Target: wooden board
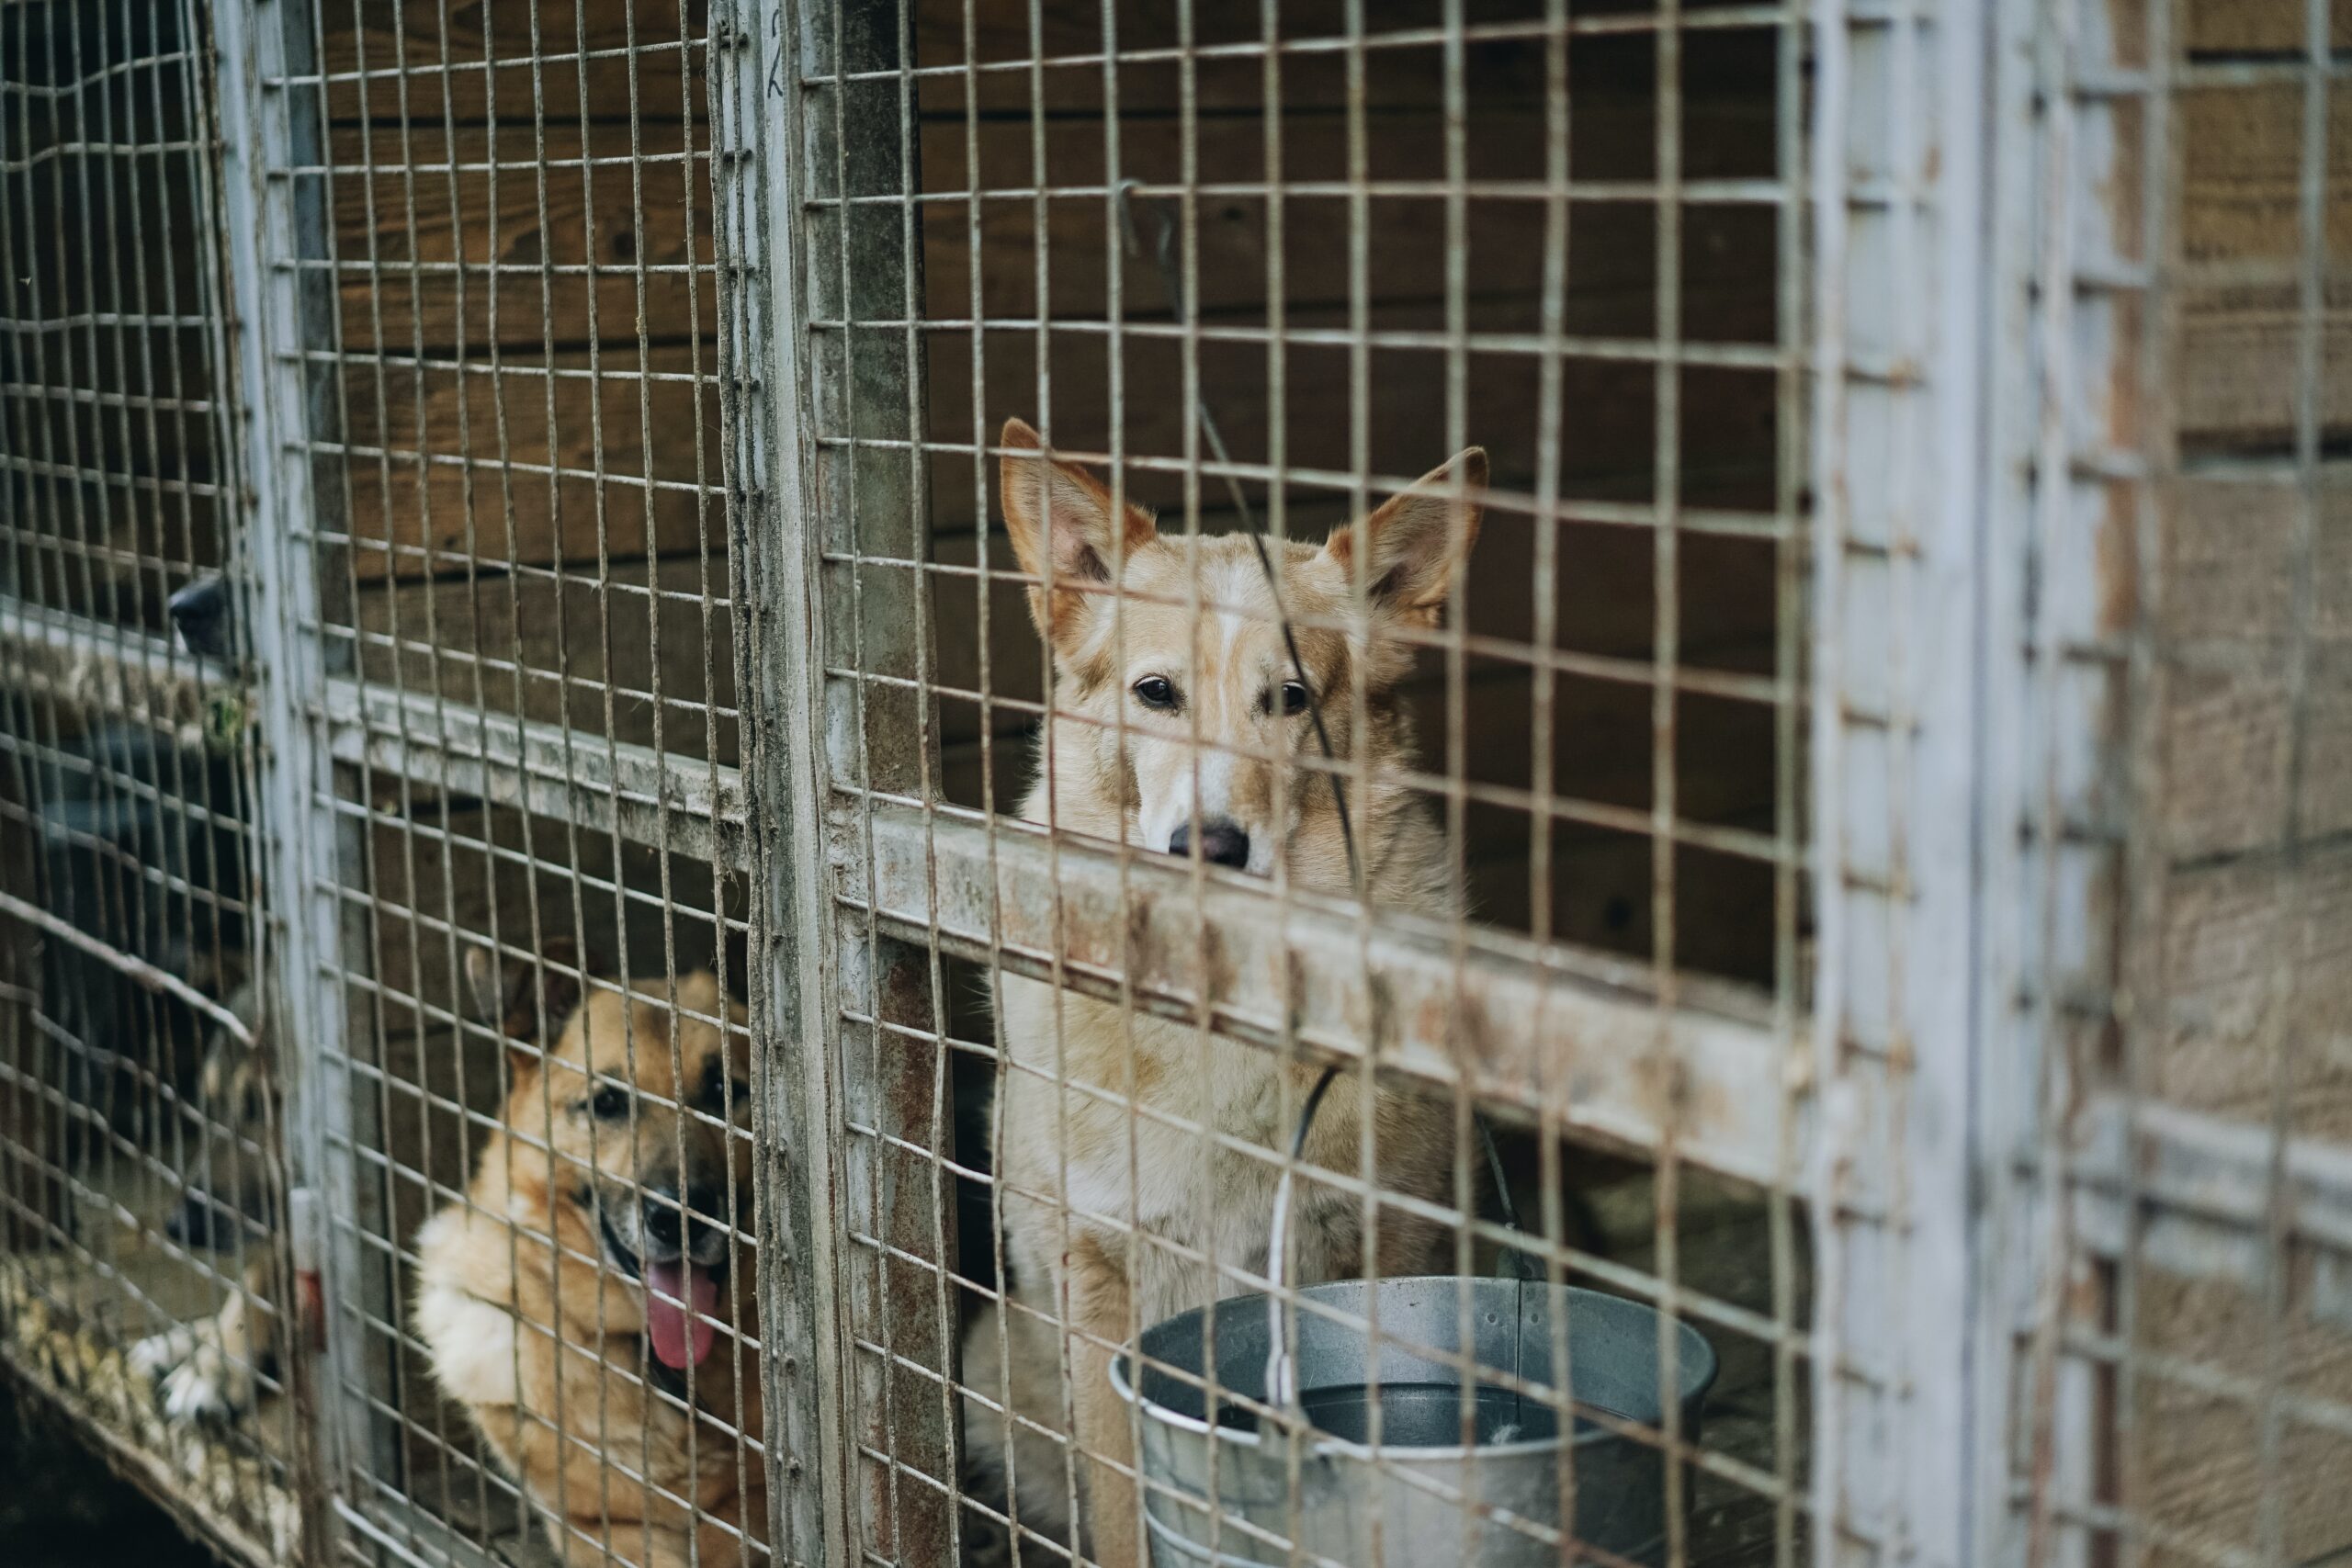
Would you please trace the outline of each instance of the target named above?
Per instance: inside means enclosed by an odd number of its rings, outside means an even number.
[[[2184,310],[2173,361],[2180,437],[2185,449],[2200,454],[2290,454],[2297,434],[2300,349],[2305,327],[2290,287],[2184,289]],[[2338,440],[2352,425],[2352,289],[2340,289],[2315,326],[2321,339],[2320,430],[2324,440]]]
[[[2352,1440],[2290,1418],[2275,1462],[2265,1451],[2259,1404],[2150,1370],[2142,1372],[2133,1390],[2137,1419],[2120,1437],[2126,1451],[2120,1472],[2139,1483],[2123,1500],[2130,1512],[2176,1534],[2177,1546],[2148,1552],[2145,1562],[2174,1568],[2254,1548],[2266,1539],[2265,1508],[2277,1502],[2284,1561],[2314,1563],[2338,1560],[2352,1544],[2352,1497],[2341,1482],[2352,1461]],[[2200,1371],[2223,1372],[2252,1387],[2284,1386],[2302,1398],[2340,1408],[2352,1401],[2352,1328],[2320,1314],[2307,1270],[2299,1270],[2275,1342],[2281,1359],[2271,1366],[2271,1318],[2256,1282],[2227,1278],[2192,1282],[2149,1267],[2137,1278],[2132,1336],[2136,1347]]]
[[[2179,96],[2183,152],[2178,244],[2190,276],[2179,290],[2175,370],[2180,435],[2192,449],[2284,449],[2294,438],[2300,342],[2304,332],[2297,277],[2301,249],[2302,94],[2290,83],[2186,91]],[[2333,101],[2325,147],[2325,244],[2332,262],[2317,330],[2322,335],[2321,420],[2324,432],[2352,428],[2352,278],[2343,275],[2342,261],[2352,253],[2352,105]],[[2198,281],[2197,269],[2245,268],[2250,263],[2268,269],[2272,279]]]
[[[1102,196],[1049,197],[1041,231],[1035,200],[984,187],[978,201],[927,205],[922,220],[927,317],[935,321],[972,318],[973,221],[978,220],[979,310],[991,320],[1035,318],[1040,246],[1045,252],[1052,318],[1058,321],[1108,320],[1114,262],[1123,320],[1167,319],[1168,286],[1155,260],[1125,250],[1115,212]],[[1693,205],[1685,209],[1680,266],[1683,335],[1690,341],[1758,343],[1773,339],[1776,216],[1770,208]],[[1574,335],[1642,337],[1656,330],[1656,209],[1645,202],[1575,203],[1569,215],[1562,332]],[[1261,197],[1226,196],[1199,204],[1194,282],[1204,321],[1265,323],[1273,279],[1269,204]],[[1511,330],[1536,332],[1549,214],[1542,201],[1480,199],[1464,205],[1465,293],[1491,319],[1495,300],[1527,300]],[[1363,295],[1367,303],[1443,300],[1449,285],[1446,203],[1429,197],[1377,197],[1365,202]],[[1345,307],[1353,292],[1350,205],[1342,197],[1291,197],[1282,202],[1281,279],[1286,314]],[[1178,211],[1163,202],[1140,214],[1148,244],[1156,243],[1160,215]],[[1050,139],[1061,141],[1086,129],[1056,123]]]
[[[919,65],[945,73],[922,78],[922,105],[925,114],[961,114],[972,82],[982,111],[1102,112],[1105,47],[1127,56],[1115,66],[1117,100],[1123,111],[1171,114],[1185,101],[1182,73],[1172,53],[1184,40],[1178,9],[1145,0],[1126,0],[1106,9],[1091,0],[1043,0],[1033,8],[1022,0],[977,0],[968,12],[956,5],[923,5],[913,11]],[[1371,0],[1358,9],[1367,109],[1442,107],[1446,81],[1442,15],[1421,0]],[[1193,104],[1205,112],[1255,109],[1268,100],[1268,73],[1259,49],[1267,38],[1264,9],[1251,0],[1200,0],[1189,8]],[[1349,107],[1349,9],[1334,0],[1295,0],[1278,8],[1277,87],[1284,107],[1332,113]],[[1540,103],[1546,83],[1542,44],[1470,36],[1463,46],[1463,79],[1480,102]],[[1623,69],[1631,57],[1645,59],[1649,41],[1636,35],[1574,39],[1569,47],[1568,78],[1577,88],[1641,75]],[[1472,28],[1540,20],[1546,15],[1541,4],[1515,0],[1470,7],[1465,20]],[[1702,85],[1718,79],[1709,39],[1694,33],[1685,46],[1685,83]],[[1578,9],[1579,18],[1655,10],[1642,0],[1611,0]],[[1769,35],[1760,28],[1733,34],[1747,45]],[[1026,67],[1033,58],[1042,64],[1035,78]],[[983,67],[969,78],[957,68]]]
[[[1654,99],[1639,91],[1603,91],[1579,96],[1569,106],[1569,177],[1580,181],[1645,181],[1656,177],[1658,119]],[[922,187],[929,192],[1027,192],[1039,186],[1038,155],[1027,119],[983,119],[977,128],[978,185],[971,183],[967,123],[956,118],[925,120],[922,129]],[[1696,96],[1685,105],[1679,129],[1693,147],[1685,154],[1684,177],[1770,177],[1777,146],[1773,106],[1769,91]],[[1546,128],[1543,112],[1513,105],[1483,103],[1464,127],[1463,174],[1467,180],[1540,181],[1544,175]],[[1411,108],[1385,111],[1363,136],[1363,177],[1374,183],[1443,181],[1449,177],[1448,124],[1442,111]],[[1278,121],[1276,180],[1283,185],[1349,182],[1358,142],[1345,116],[1291,114]],[[1268,136],[1263,116],[1196,120],[1193,130],[1193,169],[1203,186],[1268,184]],[[1185,127],[1180,119],[1145,118],[1121,121],[1115,141],[1118,177],[1167,186],[1185,179]],[[1043,173],[1045,186],[1103,188],[1113,141],[1100,118],[1067,120],[1046,142]]]
[[[732,626],[723,560],[713,562],[708,611],[701,602],[706,580],[699,558],[673,556],[651,568],[659,594],[649,590],[646,564],[620,564],[605,588],[582,572],[557,581],[544,572],[486,575],[475,584],[448,580],[371,585],[358,596],[361,670],[367,678],[390,684],[397,678],[411,692],[437,692],[456,706],[571,724],[582,746],[595,750],[606,735],[625,744],[653,746],[658,711],[663,751],[701,760],[710,752],[712,717],[720,763],[734,766],[739,745],[737,719],[730,711],[706,716],[709,703],[731,709],[734,698]],[[657,614],[659,665],[654,651]]]
[[[587,351],[559,352],[549,376],[543,362],[513,362],[495,378],[485,357],[458,369],[366,363],[352,367],[345,386],[353,456],[332,463],[330,502],[346,505],[359,580],[462,573],[467,552],[485,565],[505,566],[509,548],[524,563],[593,562],[599,557],[598,473],[604,474],[603,547],[615,559],[696,547],[707,534],[716,553],[724,541],[715,363],[707,345],[698,363],[706,380],[642,379],[634,347],[602,352],[593,380]],[[654,347],[645,360],[654,378],[685,376],[698,365],[692,345]],[[640,409],[640,389],[650,401],[650,440]],[[437,553],[430,560],[416,552],[427,540]],[[695,442],[698,393],[703,446]]]
[[[2185,44],[2193,56],[2211,58],[2276,57],[2301,53],[2306,46],[2306,7],[2296,0],[2194,0],[2185,7]],[[2352,5],[2346,0],[2330,0],[2330,48],[2339,51],[2352,47]]]
[[[1638,361],[1583,356],[1564,361],[1560,444],[1563,494],[1573,499],[1641,502],[1652,494],[1657,369]],[[1685,505],[1770,510],[1777,454],[1775,376],[1769,370],[1685,368],[1681,373],[1681,490]],[[1445,458],[1446,353],[1419,346],[1381,348],[1368,354],[1368,443],[1375,473],[1418,475]],[[1464,436],[1488,448],[1498,487],[1526,487],[1536,468],[1542,369],[1535,355],[1486,352],[1466,356]],[[1353,468],[1350,420],[1357,368],[1348,345],[1290,345],[1284,355],[1285,394],[1280,409],[1290,467],[1344,472]],[[1125,364],[1125,452],[1136,457],[1180,459],[1186,454],[1185,346],[1181,340],[1125,333],[1117,340]],[[1050,435],[1066,451],[1098,454],[1109,450],[1110,338],[1075,332],[1052,338]],[[1237,462],[1265,462],[1271,419],[1266,348],[1250,342],[1204,342],[1198,348],[1199,375]],[[1040,420],[1035,334],[992,332],[984,344],[982,429],[992,433],[1007,415]],[[969,441],[973,424],[968,338],[943,332],[933,338],[930,416],[939,441]],[[932,464],[933,526],[943,533],[968,527],[977,513],[970,455],[941,454]],[[1164,510],[1182,504],[1182,476],[1172,470],[1133,469],[1128,489],[1140,502]],[[1375,317],[1376,327],[1409,317],[1385,309]]]
[[[2167,890],[2162,958],[2166,992],[2164,1032],[2154,1046],[2150,1093],[2166,1102],[2267,1122],[2275,1075],[2284,1066],[2293,1113],[2289,1131],[2340,1140],[2352,1139],[2352,1064],[2326,1043],[2342,1039],[2352,1012],[2352,839],[2340,837],[2301,852],[2300,912],[2294,908],[2285,862],[2276,854],[2246,855],[2173,871]],[[2274,970],[2282,951],[2293,964],[2293,983],[2284,1001],[2276,994]]]
[[[473,1015],[461,964],[469,937],[486,940],[494,921],[503,944],[528,949],[535,901],[542,937],[582,940],[594,973],[618,975],[625,947],[628,968],[641,976],[663,974],[666,917],[657,900],[632,897],[624,905],[609,889],[616,862],[610,838],[460,799],[443,807],[421,785],[403,798],[395,782],[379,777],[368,852],[374,882],[374,986],[356,998],[362,1009],[382,1005],[381,1025],[390,1040],[421,1028],[446,1028],[450,1010]],[[681,974],[707,965],[720,947],[707,913],[714,896],[710,865],[676,854],[667,867],[673,905],[666,922]],[[661,857],[653,849],[628,844],[618,857],[619,874],[630,889],[655,895],[662,886]],[[445,926],[458,928],[455,964]],[[742,891],[739,882],[729,893],[739,916]],[[364,894],[346,895],[365,913]]]
[[[2276,660],[2266,667],[2175,670],[2167,680],[2165,751],[2165,849],[2178,861],[2197,861],[2276,846],[2284,824],[2292,726],[2282,638],[2267,645]],[[2352,793],[2344,784],[2352,747],[2352,647],[2322,644],[2312,658],[2302,721],[2304,754],[2297,820],[2303,841],[2316,841],[2352,830]]]
[[[332,134],[336,254],[340,270],[341,340],[347,351],[449,347],[460,339],[477,349],[489,342],[494,282],[498,341],[525,350],[601,341],[637,343],[641,303],[645,333],[659,342],[717,331],[707,164],[683,155],[687,143],[676,124],[647,123],[638,133],[639,179],[632,181],[629,126],[549,123],[540,156],[529,124],[458,130],[413,127],[404,141],[396,130],[342,128]],[[541,266],[583,268],[594,262],[594,273],[546,273]]]
[[[1046,62],[1035,85],[1026,70],[983,70],[974,78],[979,107],[995,112],[1025,108],[1035,102],[1052,111],[1101,110],[1103,99],[1104,10],[1088,0],[1049,0],[1032,12],[1015,0],[985,0],[971,9],[969,35],[961,7],[923,5],[914,13],[918,61],[924,68]],[[1364,58],[1367,96],[1374,104],[1436,107],[1443,88],[1442,61],[1435,44],[1370,48]],[[1194,63],[1193,101],[1204,108],[1255,107],[1265,100],[1265,69],[1258,59],[1211,56]],[[1283,101],[1289,107],[1330,110],[1348,101],[1344,57],[1327,54],[1284,56],[1279,69]],[[1261,10],[1248,0],[1203,0],[1191,13],[1193,43],[1210,50],[1262,39]],[[1169,113],[1183,97],[1179,68],[1170,62],[1125,62],[1116,69],[1118,101],[1127,110]],[[1132,2],[1116,6],[1109,36],[1121,52],[1171,50],[1180,40],[1174,9]],[[1500,93],[1523,99],[1541,95],[1544,62],[1521,50],[1476,49],[1464,70]],[[1284,7],[1278,36],[1289,40],[1344,38],[1346,21],[1336,6],[1315,4]],[[1363,6],[1363,28],[1367,37],[1432,26],[1427,7],[1385,0]],[[927,114],[960,110],[967,90],[965,77],[926,77],[922,102]]]
[[[2302,93],[2292,82],[2249,86],[2187,89],[2178,95],[2183,177],[2179,228],[2183,255],[2189,263],[2268,259],[2292,265],[2300,255],[2303,121]],[[2327,132],[2322,150],[2327,190],[2324,205],[2329,254],[2340,263],[2352,250],[2352,106],[2331,95]]]
[[[2163,824],[2167,852],[2180,861],[2198,861],[2273,846],[2282,827],[2288,773],[2288,646],[2297,585],[2296,516],[2301,502],[2293,487],[2186,479],[2168,488],[2165,534],[2165,592],[2158,629],[2170,654],[2162,730]],[[2301,826],[2312,841],[2352,829],[2352,491],[2323,489],[2311,588],[2313,641],[2308,655]]]
[[[1763,863],[1684,847],[1674,856],[1677,969],[1770,985],[1772,976],[1773,872]],[[1565,829],[1553,852],[1552,939],[1649,959],[1654,951],[1653,853],[1649,838],[1612,833],[1570,837]],[[1479,860],[1469,868],[1475,913],[1481,921],[1516,931],[1531,930],[1530,869],[1524,833],[1513,850]]]
[[[330,83],[327,112],[334,120],[399,118],[401,83],[390,73],[406,70],[408,115],[414,125],[439,124],[445,111],[462,123],[496,116],[528,126],[534,111],[534,53],[539,60],[537,105],[549,121],[578,120],[583,97],[592,115],[626,116],[634,85],[638,112],[645,120],[676,120],[688,106],[698,118],[707,111],[703,70],[707,27],[706,0],[596,0],[584,6],[585,28],[571,5],[448,5],[443,0],[366,0],[365,5],[326,5],[320,55],[330,74],[368,71],[365,99],[356,78]],[[639,51],[633,66],[626,52],[633,41]]]

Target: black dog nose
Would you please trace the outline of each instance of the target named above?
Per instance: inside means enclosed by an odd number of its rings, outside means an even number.
[[[1202,822],[1201,855],[1207,863],[1237,869],[1246,868],[1250,852],[1250,840],[1246,831],[1228,818],[1208,818]],[[1189,823],[1178,826],[1171,834],[1169,848],[1170,855],[1183,856],[1189,853],[1192,840],[1191,827]]]
[[[674,1255],[690,1251],[717,1228],[723,1196],[715,1187],[698,1184],[689,1188],[684,1201],[684,1213],[681,1213],[681,1201],[673,1187],[647,1188],[642,1201],[643,1226],[649,1241]]]
[[[224,660],[230,653],[230,598],[225,581],[218,576],[207,576],[187,584],[169,597],[166,609],[184,643],[196,655]]]

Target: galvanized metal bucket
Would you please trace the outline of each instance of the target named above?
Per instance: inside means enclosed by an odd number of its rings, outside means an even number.
[[[1196,1310],[1153,1325],[1141,1338],[1142,1468],[1154,1568],[1290,1562],[1294,1517],[1300,1551],[1359,1568],[1434,1568],[1434,1564],[1534,1565],[1561,1560],[1543,1531],[1561,1529],[1564,1473],[1575,1486],[1574,1538],[1634,1562],[1661,1561],[1666,1535],[1665,1459],[1658,1448],[1578,1417],[1565,1435],[1555,1407],[1482,1381],[1471,1396],[1474,1446],[1464,1448],[1461,1357],[1464,1287],[1474,1362],[1511,1381],[1555,1385],[1555,1320],[1565,1316],[1570,1393],[1577,1404],[1655,1427],[1661,1423],[1659,1314],[1642,1303],[1574,1288],[1502,1279],[1442,1276],[1325,1284],[1295,1292],[1295,1404],[1268,1395],[1272,1332],[1265,1296],[1235,1297],[1208,1314]],[[1684,1438],[1696,1438],[1702,1399],[1717,1371],[1713,1348],[1689,1325],[1674,1324],[1675,1373]],[[1314,1431],[1302,1444],[1295,1513],[1284,1434],[1263,1431],[1248,1404],[1300,1410]],[[1114,1361],[1111,1379],[1124,1399],[1138,1397],[1130,1357]],[[1358,1321],[1369,1318],[1376,1291],[1380,1344],[1374,1365]],[[1202,1385],[1213,1345],[1220,1408],[1207,1411]],[[1377,1382],[1381,1447],[1371,1449],[1369,1389]]]

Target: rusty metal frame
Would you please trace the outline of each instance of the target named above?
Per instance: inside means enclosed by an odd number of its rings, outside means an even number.
[[[839,1080],[825,1008],[831,961],[819,844],[820,702],[808,453],[802,439],[805,348],[797,284],[802,226],[797,202],[799,86],[797,27],[782,11],[740,0],[720,0],[710,6],[711,111],[717,235],[724,287],[720,369],[745,750],[734,794],[710,804],[728,852],[742,856],[753,890],[750,999],[755,1048],[765,1068],[757,1103],[766,1148],[760,1240],[772,1543],[783,1559],[854,1562],[844,1469],[846,1414],[835,1217],[842,1170],[828,1130],[838,1124]]]
[[[330,674],[329,653],[306,629],[318,620],[322,495],[302,443],[313,429],[333,429],[333,406],[323,370],[304,361],[301,352],[332,333],[332,305],[315,283],[269,259],[323,254],[327,216],[315,185],[300,189],[279,172],[315,162],[321,131],[318,106],[288,84],[315,51],[308,8],[265,0],[230,0],[215,8],[226,248],[238,393],[244,419],[245,530],[254,588],[244,619],[257,678],[256,722],[264,763],[258,818],[268,824],[268,925],[259,953],[283,999],[287,1034],[304,1048],[285,1053],[285,1158],[292,1189],[316,1198],[288,1206],[289,1225],[318,1222],[313,1233],[288,1238],[300,1264],[319,1276],[323,1302],[344,1301],[374,1272],[350,1229],[326,1218],[360,1213],[351,1087],[330,1065],[349,1060],[351,1023],[329,969],[346,945],[342,910],[330,890],[334,865],[350,852],[349,831],[335,820],[334,756],[304,706]],[[332,1552],[356,1474],[378,1472],[388,1461],[384,1434],[366,1401],[350,1395],[377,1382],[359,1334],[329,1328],[322,1348],[298,1350],[319,1466],[304,1507],[310,1551]]]

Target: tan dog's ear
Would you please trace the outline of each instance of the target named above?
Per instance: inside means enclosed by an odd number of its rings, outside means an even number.
[[[1049,573],[1057,587],[1050,599],[1042,585],[1029,589],[1033,620],[1066,657],[1082,644],[1080,631],[1090,594],[1062,587],[1073,583],[1109,584],[1114,550],[1111,494],[1095,477],[1080,466],[1049,458],[1039,434],[1019,418],[1008,420],[1001,431],[1001,497],[1010,536],[1024,571],[1043,581]],[[1156,538],[1156,526],[1149,513],[1128,502],[1117,547],[1130,553]]]
[[[1379,507],[1360,524],[1336,529],[1325,549],[1354,583],[1355,552],[1361,542],[1368,553],[1363,568],[1372,604],[1408,626],[1435,628],[1460,569],[1476,545],[1489,468],[1483,448],[1468,448]]]
[[[486,1019],[493,1021],[514,1046],[511,1053],[517,1074],[538,1060],[542,1043],[560,1028],[579,1001],[582,987],[577,944],[571,938],[558,937],[547,942],[538,964],[516,960],[501,962],[489,945],[471,946],[465,956],[466,976],[477,1010]]]

